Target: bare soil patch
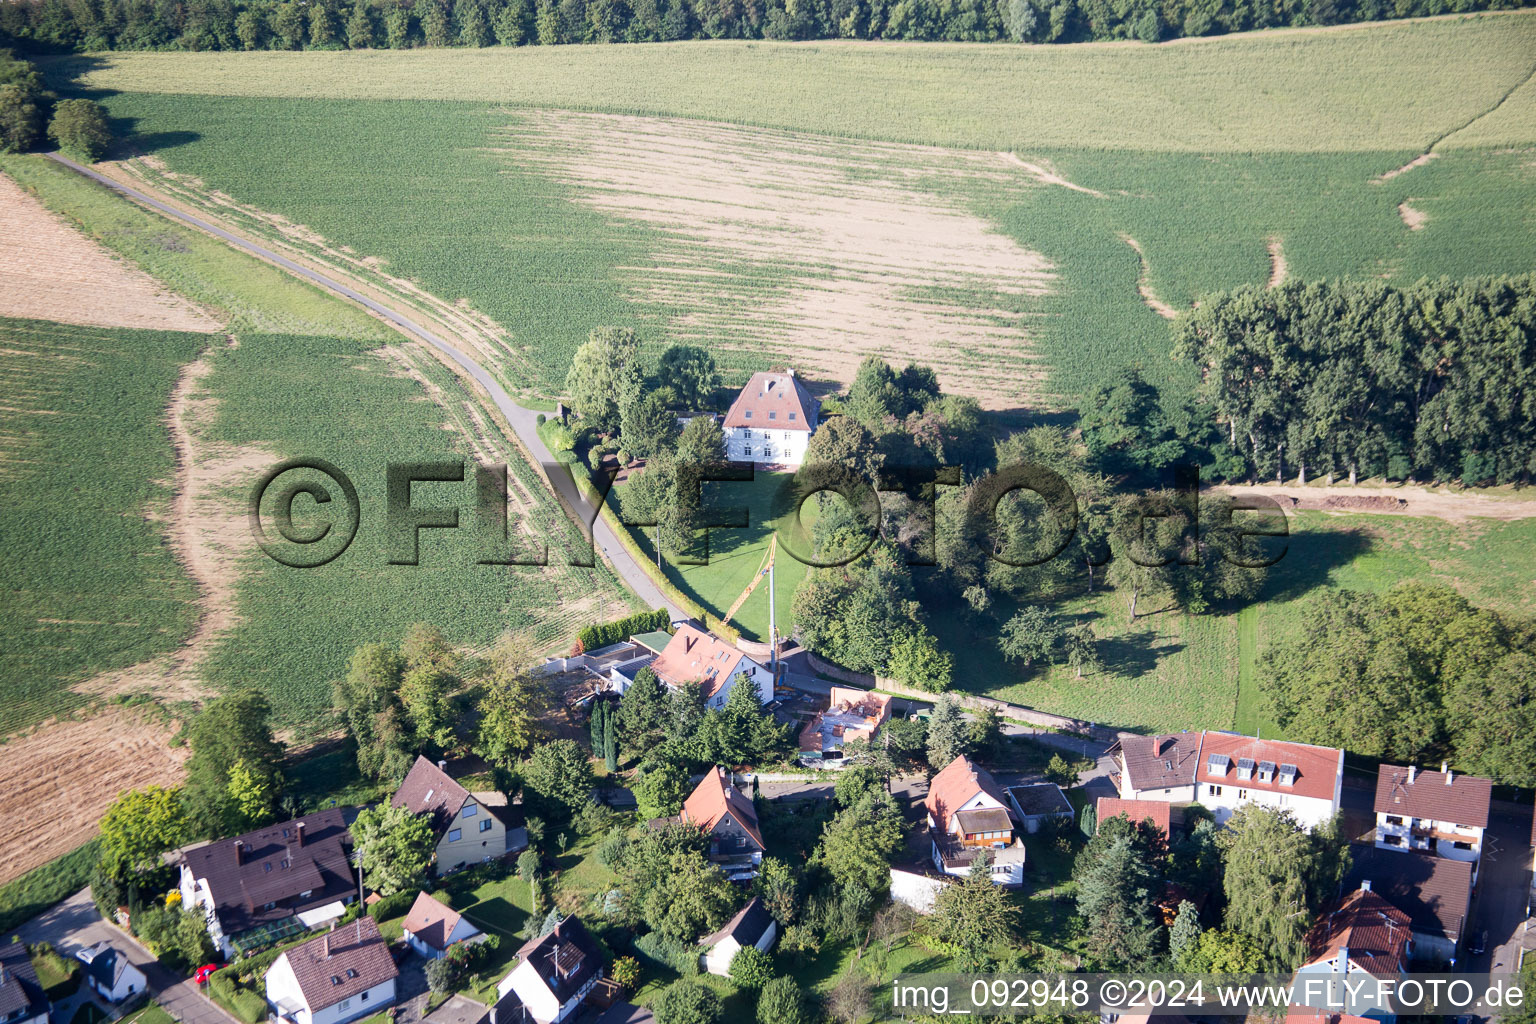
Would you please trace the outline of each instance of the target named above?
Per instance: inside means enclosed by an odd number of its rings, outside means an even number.
[[[1397,208],[1399,215],[1409,230],[1416,231],[1423,229],[1428,220],[1428,215],[1423,211],[1410,206],[1411,199],[1399,204]]]
[[[1426,152],[1416,157],[1412,160],[1399,167],[1384,173],[1371,180],[1371,184],[1380,184],[1395,178],[1416,168],[1423,166],[1438,157],[1438,153],[1432,152]]]
[[[99,675],[76,686],[81,693],[106,694],[147,692],[161,698],[196,699],[208,693],[196,672],[218,639],[237,623],[235,584],[240,560],[254,545],[243,505],[228,493],[231,487],[250,480],[276,460],[272,453],[256,447],[238,449],[213,445],[198,437],[216,414],[216,402],[203,386],[213,364],[207,353],[182,369],[166,415],[177,460],[174,493],[166,527],[172,550],[198,586],[201,614],[193,634],[178,650],[127,668]]]
[[[0,174],[0,315],[91,326],[214,332],[221,330],[219,320],[181,297],[167,291],[149,275],[117,259],[45,207],[10,178]]]
[[[1137,253],[1141,268],[1137,286],[1139,294],[1146,305],[1159,315],[1167,319],[1174,319],[1178,317],[1179,311],[1159,298],[1152,289],[1149,282],[1148,265],[1142,247],[1135,239],[1123,233],[1120,237]]]
[[[169,747],[173,727],[146,710],[114,706],[90,718],[51,723],[27,735],[12,738],[0,746],[0,847],[6,854],[0,861],[0,884],[10,880],[73,849],[96,832],[97,823],[109,804],[123,791],[152,784],[169,785],[179,783],[188,749]]]
[[[1263,495],[1275,498],[1283,507],[1324,512],[1392,514],[1434,518],[1457,522],[1480,518],[1509,521],[1536,517],[1536,499],[1430,489],[1419,486],[1383,487],[1357,486],[1290,486],[1278,485],[1219,485],[1209,488],[1213,493],[1233,495]]]
[[[1282,241],[1279,237],[1271,237],[1266,244],[1271,264],[1271,272],[1267,284],[1268,289],[1278,287],[1287,277],[1287,264],[1283,250]]]
[[[798,133],[669,118],[535,111],[509,114],[513,122],[496,132],[492,150],[569,188],[574,199],[622,221],[654,227],[662,237],[646,266],[627,268],[632,298],[665,319],[670,336],[714,347],[772,355],[814,376],[847,381],[868,354],[932,364],[948,390],[975,396],[988,407],[1013,407],[1036,395],[1043,373],[1028,330],[1036,299],[1054,290],[1057,276],[1050,262],[994,229],[966,207],[968,190],[1028,190],[1050,184],[1078,188],[1038,164],[1026,178],[1015,155],[835,139]]]
[[[1004,160],[1026,170],[1042,184],[1058,186],[1100,198],[1106,197],[1102,192],[1076,184],[1063,177],[1046,162],[1037,163],[1024,160],[1012,152],[999,153]]]

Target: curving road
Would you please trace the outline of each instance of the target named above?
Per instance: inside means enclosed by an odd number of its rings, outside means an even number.
[[[295,262],[255,242],[160,201],[54,152],[47,155],[62,165],[165,216],[191,226],[327,290],[340,295],[377,314],[406,335],[431,345],[454,360],[486,391],[534,460],[545,467],[557,464],[537,433],[536,413],[517,405],[494,377],[472,358],[431,330],[374,299],[325,274]],[[667,598],[621,544],[611,527],[599,517],[592,525],[591,536],[618,576],[649,608],[666,606],[676,619],[691,617]],[[544,474],[570,509],[576,509],[584,520],[593,516],[594,508],[582,499],[570,474],[554,472]],[[587,524],[581,521],[578,525],[587,533]]]

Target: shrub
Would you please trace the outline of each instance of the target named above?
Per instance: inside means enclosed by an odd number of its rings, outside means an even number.
[[[658,1024],[715,1024],[721,1019],[722,1005],[719,996],[712,990],[695,981],[684,979],[673,984],[664,993],[655,1006],[655,1014]]]
[[[786,975],[774,979],[764,986],[758,1001],[757,1018],[759,1024],[808,1024],[810,1017],[805,1008],[803,993],[795,979]]]
[[[615,982],[630,990],[634,990],[639,981],[641,971],[639,962],[633,957],[626,956],[614,960],[610,970],[611,976]]]
[[[608,834],[598,846],[596,852],[597,860],[605,867],[615,867],[621,860],[630,843],[628,837],[623,827],[615,826],[609,830]]]
[[[104,111],[96,102],[86,99],[66,99],[58,103],[48,129],[49,134],[66,154],[91,162],[101,159],[109,149],[112,139]]]
[[[755,991],[763,988],[774,977],[772,957],[753,946],[744,946],[738,950],[731,962],[729,972],[731,979],[741,988]]]
[[[536,415],[536,424],[541,427],[545,425],[547,421],[547,415],[541,412]]]
[[[636,938],[634,947],[642,962],[650,966],[652,970],[668,969],[686,978],[696,976],[699,972],[699,954],[696,948],[653,932]]]
[[[265,999],[258,993],[249,989],[237,989],[231,1004],[236,1016],[247,1024],[258,1024],[267,1017],[268,1009]]]
[[[367,909],[368,914],[376,923],[402,916],[408,912],[420,893],[420,889],[409,889],[382,898]]]

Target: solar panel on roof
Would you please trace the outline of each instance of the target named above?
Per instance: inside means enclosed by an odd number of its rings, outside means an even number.
[[[1238,764],[1239,769],[1251,771],[1255,766],[1255,762],[1250,758],[1245,757],[1239,759]]]
[[[1211,774],[1218,775],[1224,775],[1231,766],[1231,760],[1229,756],[1224,754],[1212,754],[1208,761],[1208,770]]]

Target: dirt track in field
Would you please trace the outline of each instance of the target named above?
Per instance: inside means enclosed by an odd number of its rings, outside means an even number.
[[[153,784],[170,785],[179,783],[188,749],[169,747],[174,728],[146,710],[115,706],[87,719],[50,723],[26,735],[10,739],[0,747],[0,851],[0,883],[4,883],[71,850],[95,834],[101,814],[122,791]]]
[[[0,174],[0,315],[91,326],[139,328],[213,333],[222,329],[217,320],[128,263],[113,258],[105,250],[49,210],[7,176]]]
[[[1176,319],[1179,315],[1179,310],[1159,298],[1150,286],[1148,265],[1142,248],[1138,241],[1128,235],[1123,234],[1119,236],[1134,250],[1140,262],[1140,272],[1137,287],[1143,303],[1159,315],[1167,319]]]
[[[1261,495],[1275,497],[1283,507],[1343,514],[1363,513],[1400,515],[1441,519],[1454,522],[1463,522],[1476,518],[1510,521],[1536,517],[1536,500],[1484,493],[1435,490],[1419,486],[1380,487],[1366,486],[1305,486],[1280,484],[1260,485],[1219,485],[1209,488],[1212,493],[1231,495]]]
[[[988,407],[1015,407],[1037,396],[1044,373],[1029,336],[1037,300],[1055,289],[1058,277],[1048,260],[997,231],[966,207],[968,194],[984,188],[994,196],[1056,185],[1079,188],[1043,166],[1028,164],[1011,153],[967,152],[930,147],[864,142],[690,120],[548,111],[509,114],[509,125],[494,134],[492,152],[568,187],[573,198],[616,219],[656,229],[660,237],[648,266],[627,268],[632,298],[664,320],[670,338],[773,357],[815,378],[850,381],[860,361],[869,354],[933,364],[946,390],[975,396]]]
[[[1271,237],[1267,243],[1267,249],[1271,264],[1271,272],[1267,284],[1267,288],[1275,288],[1285,281],[1288,273],[1288,267],[1283,249],[1282,240],[1278,237]]]

